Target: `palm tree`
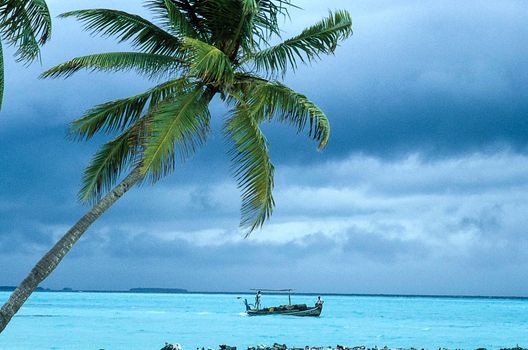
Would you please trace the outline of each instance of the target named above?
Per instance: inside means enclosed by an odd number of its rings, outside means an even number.
[[[153,11],[159,26],[141,17],[120,11],[107,9],[82,10],[65,13],[61,17],[76,17],[83,23],[86,30],[106,36],[115,36],[120,41],[129,41],[136,51],[103,53],[75,58],[44,72],[43,77],[67,77],[82,69],[94,71],[135,71],[150,78],[165,79],[162,83],[138,95],[112,101],[94,107],[71,124],[71,135],[80,140],[88,140],[98,133],[113,134],[114,138],[100,148],[85,171],[79,197],[81,201],[94,203],[92,209],[75,224],[37,264],[0,310],[0,332],[33,291],[54,269],[91,224],[131,187],[144,180],[153,183],[172,172],[177,164],[186,160],[206,141],[210,123],[209,103],[216,94],[228,105],[229,112],[222,131],[232,147],[230,153],[234,174],[241,192],[241,226],[247,236],[262,225],[271,214],[274,204],[272,195],[274,167],[269,158],[267,141],[259,126],[262,122],[275,120],[292,125],[299,131],[305,130],[321,149],[327,145],[330,130],[329,121],[323,112],[305,96],[276,81],[289,69],[294,70],[299,62],[307,63],[334,52],[339,41],[351,36],[351,16],[345,11],[330,12],[327,17],[293,37],[274,45],[267,44],[279,36],[278,20],[288,14],[289,0],[148,0],[147,7]],[[124,180],[112,188],[123,175]]]
[[[17,50],[15,54],[17,61],[29,63],[40,57],[40,46],[44,44],[49,40],[51,33],[51,17],[45,0],[0,0],[0,102],[0,110],[2,105],[4,90],[4,63],[2,45],[2,41],[8,45],[16,47]]]

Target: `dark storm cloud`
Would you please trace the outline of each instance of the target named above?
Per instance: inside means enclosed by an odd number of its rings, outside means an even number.
[[[299,71],[295,77],[290,78],[291,83],[311,96],[325,109],[332,120],[333,134],[328,153],[346,154],[352,150],[384,156],[392,156],[416,150],[434,157],[486,149],[493,151],[507,144],[519,151],[525,151],[528,132],[526,89],[522,88],[528,77],[528,65],[525,60],[528,48],[523,39],[527,30],[524,25],[523,4],[519,2],[434,2],[430,1],[401,4],[393,2],[374,5],[370,3],[333,1],[316,7],[347,7],[354,15],[355,35],[339,48],[336,57],[325,59],[316,65]]]
[[[324,157],[338,157],[356,152],[392,157],[416,151],[435,157],[487,149],[492,152],[505,146],[524,153],[528,139],[528,93],[522,88],[528,78],[528,65],[524,59],[528,54],[528,46],[523,42],[528,33],[522,13],[523,4],[515,1],[501,2],[442,2],[384,3],[329,1],[322,5],[315,2],[300,2],[306,11],[295,11],[295,21],[286,25],[285,37],[291,35],[325,15],[327,8],[346,8],[353,14],[355,35],[340,46],[335,57],[327,57],[286,77],[290,84],[316,101],[332,119],[332,139]],[[3,112],[8,124],[27,123],[27,118],[36,119],[42,124],[62,125],[95,103],[132,94],[154,84],[130,74],[81,74],[68,80],[39,81],[35,78],[42,69],[33,65],[30,70],[10,64],[8,68],[8,87],[6,108]],[[54,40],[44,51],[43,69],[77,55],[117,49],[113,39],[93,38],[81,32],[79,24],[72,20],[57,20]],[[314,156],[315,145],[308,145],[305,136],[293,137],[295,132],[284,126],[273,126],[267,129],[276,161],[316,161],[322,157]],[[112,6],[147,15],[147,11],[136,4],[117,2]],[[52,3],[58,12],[73,8],[99,5],[81,0],[76,6]],[[223,109],[216,109],[216,117],[221,117]],[[213,140],[213,146],[220,146],[221,140]],[[129,49],[124,44],[119,49]]]
[[[40,229],[38,229],[38,223],[30,222],[25,223],[21,222],[14,225],[12,216],[9,221],[5,220],[0,220],[0,225],[2,228],[2,232],[0,235],[0,254],[24,253],[31,253],[40,252],[45,247],[49,247],[54,243],[49,232],[44,232]]]

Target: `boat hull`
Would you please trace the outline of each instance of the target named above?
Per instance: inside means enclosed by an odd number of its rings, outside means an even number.
[[[277,315],[301,316],[306,317],[319,317],[322,311],[322,306],[318,307],[315,307],[303,309],[295,309],[275,308],[273,307],[256,310],[257,309],[251,309],[247,310],[248,316],[254,316]]]

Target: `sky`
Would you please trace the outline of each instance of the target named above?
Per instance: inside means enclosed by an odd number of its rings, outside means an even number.
[[[177,167],[175,174],[152,186],[133,188],[94,225],[42,286],[51,288],[100,289],[126,289],[136,287],[184,288],[196,291],[243,291],[252,288],[292,288],[306,292],[528,296],[528,117],[527,7],[523,1],[304,1],[296,1],[304,10],[293,10],[290,21],[284,21],[284,37],[292,36],[327,14],[329,9],[346,9],[352,14],[354,35],[340,45],[335,54],[285,76],[286,83],[315,101],[327,114],[333,126],[329,146],[321,153],[307,136],[278,123],[264,126],[276,172],[275,210],[271,220],[245,240],[238,227],[240,195],[230,172],[230,165],[220,128],[226,111],[217,100],[212,103],[213,129],[208,142],[193,159]],[[87,143],[74,143],[66,138],[67,124],[93,105],[143,91],[157,83],[131,74],[80,73],[67,80],[40,80],[37,75],[45,69],[81,54],[129,49],[108,39],[90,36],[72,19],[55,19],[53,39],[43,50],[41,62],[28,67],[15,63],[6,49],[6,97],[0,116],[0,285],[17,285],[33,265],[88,208],[76,200],[82,172],[103,138]],[[78,8],[109,7],[149,16],[140,1],[48,0],[53,15]]]

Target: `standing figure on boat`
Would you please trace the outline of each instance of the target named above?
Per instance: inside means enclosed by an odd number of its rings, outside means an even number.
[[[315,304],[315,306],[319,308],[320,307],[322,308],[324,302],[321,298],[321,296],[318,296],[318,298]]]
[[[259,310],[261,305],[260,303],[261,301],[261,294],[260,290],[258,290],[255,297],[255,309]]]

